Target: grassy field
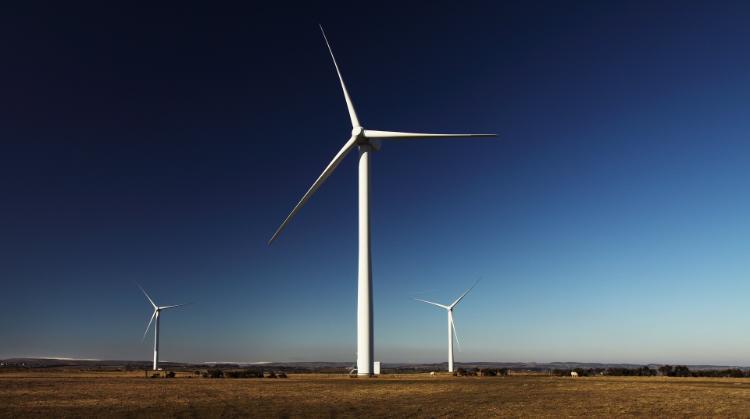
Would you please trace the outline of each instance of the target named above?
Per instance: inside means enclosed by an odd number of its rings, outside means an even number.
[[[513,416],[632,415],[665,416],[748,416],[750,412],[750,379],[603,377],[583,377],[579,378],[536,376],[482,377],[458,377],[418,375],[391,376],[368,379],[354,379],[343,376],[310,374],[292,375],[287,379],[210,379],[179,377],[172,379],[145,379],[142,373],[31,372],[0,374],[0,417],[138,416],[223,417],[246,416],[275,417],[297,416],[336,417],[384,416],[389,417]]]

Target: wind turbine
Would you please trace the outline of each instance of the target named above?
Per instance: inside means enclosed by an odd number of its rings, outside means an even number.
[[[477,281],[474,285],[466,291],[457,299],[453,303],[448,306],[434,302],[420,299],[415,299],[415,300],[441,307],[447,311],[448,319],[448,372],[454,372],[454,363],[453,340],[454,334],[460,350],[460,345],[453,318],[453,310],[464,297],[476,286],[479,281]]]
[[[358,202],[359,217],[358,286],[357,315],[357,375],[372,375],[374,358],[373,319],[370,237],[369,194],[370,153],[380,149],[382,140],[401,140],[458,137],[494,137],[496,134],[443,134],[400,132],[372,130],[363,128],[360,122],[329,43],[322,26],[319,26],[330,54],[340,82],[352,126],[351,136],[289,214],[269,240],[269,245],[273,242],[292,219],[332,173],[345,157],[355,148],[359,149]]]
[[[148,294],[141,286],[137,284],[141,290],[153,307],[154,310],[143,336],[142,341],[144,340],[154,319],[156,320],[154,327],[155,333],[154,342],[153,371],[158,370],[158,364],[159,360],[158,356],[159,346],[159,324],[161,311],[187,305],[190,303],[186,303],[175,305],[161,306],[157,306]]]

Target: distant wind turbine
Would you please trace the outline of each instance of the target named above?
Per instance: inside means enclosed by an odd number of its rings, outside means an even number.
[[[321,25],[320,28],[332,59],[340,82],[352,126],[351,136],[308,190],[269,240],[269,245],[275,240],[290,221],[307,202],[354,147],[359,149],[359,177],[358,181],[359,193],[358,201],[359,219],[358,286],[357,315],[357,375],[372,375],[374,357],[373,318],[370,237],[369,192],[370,153],[380,149],[382,140],[399,140],[459,137],[494,137],[496,134],[442,134],[401,132],[369,130],[362,127],[325,33]]]
[[[159,347],[159,331],[160,315],[161,311],[187,305],[190,303],[186,303],[175,305],[161,306],[157,306],[144,289],[138,284],[137,285],[141,290],[153,307],[154,310],[143,336],[142,341],[144,340],[154,319],[156,320],[154,327],[155,331],[154,340],[153,371],[158,370],[158,365],[159,359],[158,355]]]
[[[477,280],[473,285],[451,304],[447,306],[442,304],[420,299],[415,299],[415,300],[437,306],[446,309],[448,317],[448,372],[454,372],[454,361],[453,340],[454,334],[460,350],[460,342],[456,330],[453,318],[453,310],[464,297],[476,286],[479,281]]]

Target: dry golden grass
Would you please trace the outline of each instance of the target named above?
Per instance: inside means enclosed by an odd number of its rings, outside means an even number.
[[[660,416],[746,416],[750,413],[750,379],[603,377],[579,378],[535,376],[486,377],[458,377],[418,375],[385,376],[371,379],[352,379],[348,377],[312,374],[292,375],[287,379],[209,379],[180,377],[173,379],[144,379],[142,373],[31,372],[0,374],[0,417],[59,417],[82,416],[95,417],[130,416],[230,417],[239,416],[280,417],[297,416],[340,417],[382,416],[386,417],[523,416],[608,416],[631,415]]]

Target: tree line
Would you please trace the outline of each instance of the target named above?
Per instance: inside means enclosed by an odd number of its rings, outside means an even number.
[[[576,372],[580,376],[653,376],[684,377],[730,377],[735,378],[750,377],[750,370],[744,370],[737,368],[714,370],[690,370],[686,365],[664,365],[657,368],[651,368],[647,366],[632,368],[613,367],[609,368],[586,368],[564,369],[556,369],[552,370],[552,375],[563,376],[570,376],[572,372]]]

